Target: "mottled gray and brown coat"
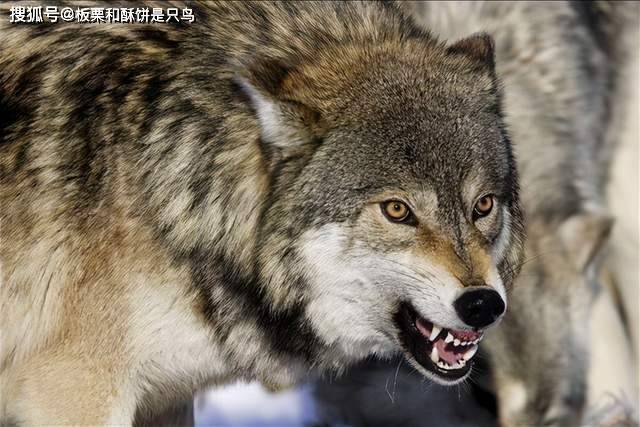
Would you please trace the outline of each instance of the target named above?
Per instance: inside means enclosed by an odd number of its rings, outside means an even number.
[[[504,295],[519,267],[522,233],[514,161],[502,118],[491,40],[482,34],[448,46],[421,30],[392,5],[384,3],[205,3],[191,4],[197,22],[150,25],[9,24],[6,4],[0,16],[0,304],[0,419],[18,424],[128,424],[137,411],[155,410],[205,385],[254,378],[274,387],[292,384],[313,368],[339,370],[369,355],[387,356],[404,349],[408,359],[427,374],[435,377],[403,342],[394,317],[402,303],[411,304],[420,315],[448,328],[467,329],[451,305],[463,289],[480,283]],[[386,200],[401,200],[412,209],[413,223],[390,223],[379,207]],[[496,205],[492,214],[481,220],[471,217],[476,199],[488,193]]]
[[[397,425],[424,425],[425,417],[436,425],[485,425],[518,426],[638,425],[638,353],[629,352],[625,328],[615,312],[603,319],[600,302],[607,299],[608,289],[598,280],[602,265],[611,268],[624,296],[620,305],[626,308],[627,327],[637,333],[638,233],[637,197],[638,99],[640,7],[637,2],[609,1],[503,2],[481,1],[450,1],[446,2],[410,2],[409,9],[419,23],[441,37],[454,39],[469,31],[487,31],[496,41],[496,71],[504,87],[504,112],[519,167],[521,202],[527,218],[527,239],[524,264],[510,296],[509,310],[500,325],[493,329],[482,345],[491,362],[492,385],[481,376],[474,379],[492,390],[498,399],[487,399],[486,389],[478,401],[499,413],[494,420],[467,395],[463,406],[456,393],[448,403],[434,389],[419,394],[421,378],[408,375],[397,363],[354,370],[337,383],[322,383],[317,387],[323,421],[361,425],[393,425],[392,420],[401,420]],[[615,251],[604,264],[611,229]],[[423,408],[429,404],[439,405],[439,414]],[[392,405],[385,390],[385,384],[391,394],[398,389]],[[612,199],[614,210],[608,213],[607,198]],[[613,152],[618,160],[611,165]]]

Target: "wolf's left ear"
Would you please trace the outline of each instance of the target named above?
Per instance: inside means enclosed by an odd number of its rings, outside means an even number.
[[[570,257],[572,258],[577,269],[582,272],[589,268],[594,260],[600,253],[608,240],[614,221],[610,216],[602,213],[583,213],[574,215],[565,220],[559,227],[559,235]]]
[[[325,128],[320,114],[311,108],[292,99],[292,94],[284,93],[283,82],[287,75],[286,68],[274,65],[267,66],[263,65],[259,67],[254,67],[246,73],[236,76],[236,81],[248,97],[254,110],[261,129],[262,138],[264,142],[281,150],[295,150],[307,144],[314,142],[322,136]]]
[[[488,33],[476,33],[455,43],[447,48],[447,52],[451,54],[457,54],[464,55],[492,71],[495,71],[494,44],[493,38]]]

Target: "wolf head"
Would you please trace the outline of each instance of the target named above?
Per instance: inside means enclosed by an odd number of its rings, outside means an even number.
[[[486,341],[488,353],[491,357],[502,426],[532,425],[571,426],[580,424],[587,390],[586,377],[589,355],[589,327],[592,301],[598,290],[597,273],[600,257],[611,227],[611,219],[602,213],[577,213],[555,223],[543,221],[529,222],[525,261],[510,300],[510,311],[499,327],[491,331]]]
[[[427,37],[352,46],[348,44],[299,65],[269,61],[250,64],[237,80],[251,102],[260,125],[273,188],[264,215],[258,252],[260,274],[268,298],[280,307],[303,302],[305,317],[321,341],[340,357],[355,361],[372,354],[387,356],[402,349],[410,362],[424,374],[446,385],[465,379],[484,329],[496,322],[506,310],[506,292],[519,266],[523,230],[518,202],[516,171],[510,145],[501,114],[500,97],[493,67],[493,45],[488,35],[476,35],[447,47]]]

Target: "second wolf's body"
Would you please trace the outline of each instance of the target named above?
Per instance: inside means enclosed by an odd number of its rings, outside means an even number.
[[[1,289],[0,415],[7,424],[129,424],[135,411],[163,407],[205,385],[243,379],[260,381],[273,388],[295,383],[312,369],[339,371],[368,355],[388,356],[400,351],[424,374],[446,384],[463,380],[469,373],[482,331],[500,318],[506,307],[506,292],[519,268],[523,236],[515,166],[503,120],[491,38],[480,34],[446,46],[412,23],[396,6],[382,3],[331,3],[207,2],[192,4],[196,22],[164,25],[9,24],[7,5],[0,8],[0,234]]]

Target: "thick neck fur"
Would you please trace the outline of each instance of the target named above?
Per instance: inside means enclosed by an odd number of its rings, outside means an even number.
[[[9,132],[0,136],[10,142],[28,131],[31,138],[22,138],[9,162],[0,164],[0,177],[7,182],[34,180],[45,184],[56,215],[64,220],[63,229],[78,229],[91,237],[99,213],[109,222],[116,212],[123,217],[134,217],[149,228],[181,267],[189,267],[192,286],[199,296],[197,308],[215,328],[215,340],[242,369],[245,374],[268,378],[272,371],[292,372],[302,365],[339,365],[340,355],[331,351],[315,351],[323,344],[316,341],[305,318],[303,292],[307,278],[296,268],[296,241],[300,236],[294,227],[281,227],[272,219],[279,214],[283,196],[314,151],[312,145],[286,158],[262,145],[258,120],[236,78],[273,66],[285,71],[313,63],[288,80],[278,73],[267,73],[260,83],[269,92],[285,82],[283,94],[336,116],[344,106],[330,102],[344,85],[343,78],[374,65],[376,57],[392,54],[395,47],[424,43],[424,51],[435,51],[437,43],[392,6],[384,3],[283,3],[208,2],[192,6],[199,25],[170,25],[155,27],[139,25],[102,27],[67,24],[51,26],[14,26],[6,33],[0,22],[1,41],[0,74],[8,109],[19,114],[2,117]],[[343,55],[353,59],[326,67],[339,50],[357,47],[363,64],[354,64],[353,51]],[[279,367],[256,362],[267,347],[277,350]],[[37,157],[56,160],[36,167],[24,160]],[[85,41],[85,49],[77,49],[77,40]],[[293,337],[280,334],[286,329],[297,335]],[[327,355],[323,361],[313,359],[319,353]],[[20,117],[23,128],[11,126]],[[46,144],[29,143],[46,137]],[[268,212],[271,216],[270,225],[265,226]]]
[[[418,36],[427,41],[427,35],[405,23],[405,18],[392,7],[369,4],[298,5],[294,19],[286,4],[264,4],[221,3],[213,5],[205,4],[196,13],[210,30],[208,34],[195,34],[195,27],[167,37],[185,38],[178,43],[183,61],[192,62],[186,75],[173,76],[168,68],[163,77],[150,82],[147,91],[150,117],[161,117],[143,138],[135,155],[137,163],[145,166],[134,172],[135,181],[150,198],[139,202],[143,214],[153,220],[161,238],[170,245],[178,261],[190,264],[193,283],[199,294],[203,313],[219,332],[214,339],[229,351],[230,361],[247,359],[245,365],[267,381],[270,373],[253,361],[259,358],[236,342],[235,329],[239,323],[247,323],[245,332],[262,352],[280,355],[284,372],[299,363],[340,367],[339,355],[327,350],[322,351],[305,318],[303,293],[306,279],[298,269],[295,229],[262,229],[266,212],[274,206],[312,154],[312,146],[286,158],[261,144],[259,126],[250,105],[235,78],[250,69],[275,61],[286,67],[313,60],[322,62],[335,55],[341,44],[362,45],[381,40],[382,50],[392,54],[395,44]],[[288,84],[290,93],[327,111],[335,106],[326,104],[343,83],[339,77],[354,73],[352,63],[336,64],[328,80],[320,81],[312,68]],[[296,84],[315,84],[316,93],[325,93],[325,100],[296,90]],[[217,15],[235,16],[242,13],[243,19],[216,19]],[[154,170],[172,170],[173,175],[155,174]],[[285,330],[294,332],[295,339],[283,335]],[[324,361],[314,359],[321,353],[327,355]],[[266,29],[258,34],[252,29],[257,26]],[[225,305],[225,301],[237,301],[234,306]]]

